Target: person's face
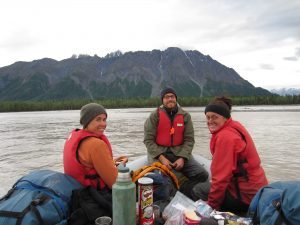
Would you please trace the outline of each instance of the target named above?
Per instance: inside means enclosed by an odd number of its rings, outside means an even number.
[[[106,119],[107,118],[106,114],[102,114],[98,115],[90,122],[86,128],[88,131],[97,135],[101,135],[103,134],[107,124]]]
[[[209,129],[211,133],[218,131],[224,124],[227,120],[226,118],[216,113],[212,112],[207,112],[206,114],[206,118],[208,129]]]
[[[175,107],[177,103],[176,101],[176,97],[175,95],[171,93],[168,93],[164,95],[163,100],[163,105],[167,108],[173,108]]]

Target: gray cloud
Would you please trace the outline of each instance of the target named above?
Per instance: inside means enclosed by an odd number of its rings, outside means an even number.
[[[293,56],[291,57],[283,57],[284,60],[291,61],[296,61],[299,59],[297,57]]]
[[[296,0],[290,0],[284,1],[280,0],[266,1],[255,0],[245,3],[244,1],[240,1],[240,4],[236,4],[236,10],[240,10],[239,18],[244,22],[244,29],[266,35],[258,38],[268,38],[281,40],[283,39],[292,37],[300,40],[300,31],[299,26],[300,16],[299,12],[300,8],[300,1]]]
[[[238,10],[242,13],[238,16],[244,21],[245,29],[250,30],[256,32],[265,34],[269,38],[282,40],[283,39],[292,37],[300,40],[300,31],[299,26],[300,16],[299,12],[300,8],[300,1],[296,0],[290,0],[284,1],[280,0],[266,1],[253,0],[246,3],[243,1],[239,1],[239,4],[235,4],[236,6],[235,10]],[[263,36],[259,38],[265,38],[266,36]]]
[[[185,35],[189,37],[191,43],[201,43],[203,45],[215,42],[217,43],[222,42],[226,43],[236,41],[237,45],[229,51],[243,52],[257,50],[275,48],[284,41],[290,39],[296,41],[300,41],[300,31],[299,27],[300,15],[300,0],[288,0],[284,1],[280,0],[264,1],[259,0],[245,1],[228,0],[224,1],[212,0],[208,2],[201,0],[186,0],[185,8],[180,11],[174,19],[177,23],[173,23],[172,31],[178,32],[178,35]]]
[[[271,64],[260,64],[260,68],[266,70],[273,70],[276,68]]]

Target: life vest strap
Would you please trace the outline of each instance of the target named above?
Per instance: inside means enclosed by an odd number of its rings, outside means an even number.
[[[237,193],[237,197],[240,202],[242,202],[241,194],[238,182],[238,178],[241,177],[242,177],[247,181],[249,180],[248,176],[248,172],[247,171],[243,166],[244,163],[247,163],[247,160],[245,159],[240,159],[242,160],[238,160],[237,163],[238,172],[237,172],[233,174],[233,179],[235,187]]]
[[[92,180],[100,178],[99,177],[99,175],[97,174],[88,174],[83,177],[86,179],[91,179]]]

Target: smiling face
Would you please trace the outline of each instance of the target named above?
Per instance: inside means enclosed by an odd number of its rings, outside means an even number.
[[[177,103],[176,98],[176,96],[172,93],[168,93],[164,95],[163,100],[163,104],[165,107],[170,109],[175,107]]]
[[[106,119],[107,119],[107,115],[105,114],[101,114],[99,115],[98,115],[89,123],[85,129],[88,131],[97,135],[101,135],[103,134],[105,129],[106,129],[107,124]]]
[[[212,112],[207,112],[206,114],[206,118],[208,129],[209,129],[211,133],[213,133],[217,131],[224,125],[227,120],[226,118],[216,113]]]

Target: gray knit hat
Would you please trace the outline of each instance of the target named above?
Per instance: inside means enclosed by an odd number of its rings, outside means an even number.
[[[95,103],[90,103],[85,105],[81,108],[80,115],[80,124],[83,125],[83,128],[86,128],[89,123],[98,115],[102,114],[106,114],[107,116],[107,113],[105,109],[102,105]]]

